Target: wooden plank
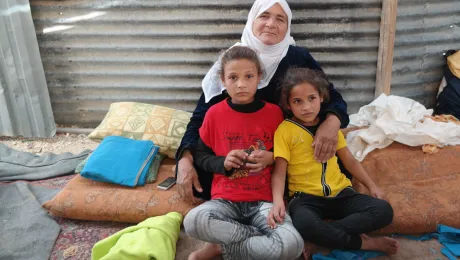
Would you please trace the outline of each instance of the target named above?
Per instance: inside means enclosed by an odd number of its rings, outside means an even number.
[[[383,0],[382,7],[379,47],[376,79],[375,98],[384,93],[389,96],[391,89],[392,69],[394,50],[395,35],[396,29],[397,7],[398,3],[397,0]]]

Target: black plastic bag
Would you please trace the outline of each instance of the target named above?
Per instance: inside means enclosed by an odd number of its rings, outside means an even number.
[[[447,114],[455,116],[456,118],[460,118],[460,79],[453,74],[449,68],[449,66],[445,65],[444,70],[444,76],[447,84],[439,95],[438,98],[438,103],[435,109],[434,114],[436,115]],[[449,50],[445,56],[446,58],[456,52],[455,50]]]

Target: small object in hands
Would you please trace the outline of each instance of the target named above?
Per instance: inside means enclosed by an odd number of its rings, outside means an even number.
[[[436,145],[432,144],[426,144],[424,145],[423,145],[422,149],[424,153],[430,154],[434,154],[438,152],[439,152],[439,148]]]
[[[164,180],[164,181],[157,185],[157,187],[158,189],[167,190],[173,186],[176,182],[176,179],[173,177],[168,177],[168,178]]]
[[[266,146],[264,145],[263,140],[262,142],[259,138],[257,141],[257,149],[260,150],[266,150]]]
[[[246,160],[243,163],[242,167],[239,169],[232,169],[232,172],[231,170],[229,176],[228,174],[229,179],[234,179],[246,177],[249,175],[249,169],[245,168],[246,163],[251,163]],[[247,149],[245,151],[248,155],[249,157],[253,151],[258,150],[266,150],[266,148],[263,142],[264,141],[262,141],[258,139],[256,142],[256,145],[252,145]]]
[[[252,145],[251,144],[250,148],[246,149],[245,151],[248,155],[249,157],[253,151],[257,149]],[[244,163],[247,163],[247,161],[246,159]]]

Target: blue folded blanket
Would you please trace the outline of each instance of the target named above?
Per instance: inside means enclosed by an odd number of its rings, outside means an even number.
[[[81,176],[96,181],[113,183],[132,187],[139,186],[143,186],[151,163],[159,148],[152,141],[146,140],[134,140],[117,136],[110,136],[103,139],[101,143],[89,157],[87,162],[81,173]]]

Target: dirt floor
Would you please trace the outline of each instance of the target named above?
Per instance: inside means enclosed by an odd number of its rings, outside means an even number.
[[[86,135],[66,134],[59,134],[52,138],[41,139],[35,138],[20,138],[0,137],[0,143],[4,143],[8,146],[17,150],[39,154],[50,152],[59,154],[65,152],[78,153],[85,149],[90,149],[94,150],[97,147],[98,143],[92,141],[87,138]],[[441,246],[436,240],[432,240],[423,242],[409,240],[405,238],[397,238],[401,244],[401,249],[398,254],[390,257],[380,257],[375,259],[407,260],[408,259],[427,260],[448,259],[440,253]],[[176,259],[187,259],[187,256],[194,250],[198,248],[202,245],[202,242],[194,240],[188,237],[182,231],[177,246],[177,252]]]

